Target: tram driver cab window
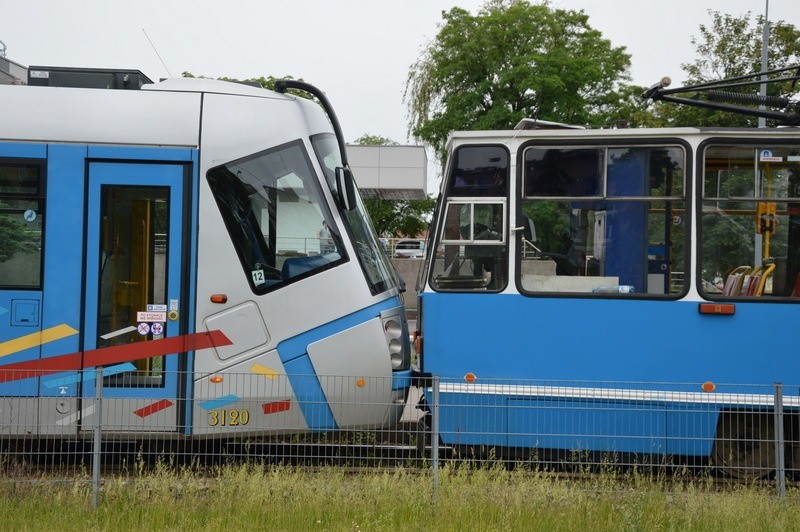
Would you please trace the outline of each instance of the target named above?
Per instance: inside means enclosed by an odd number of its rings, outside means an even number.
[[[207,178],[231,239],[254,293],[265,293],[330,268],[345,261],[346,257],[340,233],[334,223],[303,145],[299,140],[209,170]]]
[[[497,146],[462,146],[456,150],[447,185],[447,200],[443,214],[444,221],[433,263],[434,272],[433,287],[440,290],[463,290],[499,291],[505,288],[507,281],[507,199],[509,156],[505,148]]]

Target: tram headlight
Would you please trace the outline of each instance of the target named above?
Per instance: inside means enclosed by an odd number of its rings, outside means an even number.
[[[391,353],[390,358],[393,371],[394,370],[399,369],[403,367],[404,359],[402,353]]]
[[[383,314],[382,313],[384,333],[390,358],[391,369],[395,371],[408,369],[410,366],[410,341],[408,337],[408,329],[402,311],[394,309]]]
[[[390,320],[385,321],[384,328],[387,336],[391,338],[399,338],[402,334],[402,328],[401,324],[391,318]]]
[[[402,354],[403,348],[402,343],[399,338],[395,338],[389,341],[389,350],[391,355]]]

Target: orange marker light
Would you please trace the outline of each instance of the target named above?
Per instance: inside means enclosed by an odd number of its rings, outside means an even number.
[[[360,387],[364,387],[366,384],[366,380],[362,378],[360,378],[356,380],[356,386]]]
[[[701,385],[702,390],[709,393],[715,391],[716,387],[716,386],[713,382],[707,381]]]
[[[735,304],[704,303],[699,304],[699,311],[701,314],[722,315],[735,315]]]
[[[209,378],[209,382],[217,384],[223,382],[224,378],[221,376],[216,375]]]
[[[472,373],[469,373],[465,374],[464,379],[467,383],[474,383],[477,379],[476,375]]]
[[[214,294],[212,295],[211,295],[210,299],[212,303],[222,304],[226,303],[228,299],[226,294]]]

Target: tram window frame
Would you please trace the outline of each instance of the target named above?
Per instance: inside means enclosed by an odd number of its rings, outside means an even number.
[[[336,225],[313,164],[303,141],[298,139],[210,168],[206,174],[206,178],[252,291],[256,294],[261,295],[274,291],[347,262],[349,258],[340,233]],[[300,191],[305,193],[319,216],[319,224],[313,231],[313,236],[292,235],[293,239],[319,240],[320,248],[317,254],[295,252],[282,254],[278,242],[278,208],[281,195],[287,203],[301,201]],[[301,175],[296,172],[268,175],[267,180],[276,183],[281,179],[290,178],[300,186],[287,189],[267,186],[262,182],[258,183],[264,190],[260,195],[252,183],[246,183],[240,176],[242,171],[232,172],[233,168],[261,161],[262,171],[273,172],[280,170],[275,163],[285,164],[292,158],[287,155],[289,150],[297,150],[295,163],[302,161]],[[267,215],[267,228],[257,219],[253,210],[253,198],[268,207],[261,212],[262,219]],[[320,231],[323,222],[327,223],[329,234],[323,238],[332,241],[333,251],[324,253],[322,249],[323,237]],[[287,154],[271,164],[268,158],[282,152]],[[231,204],[238,201],[239,212],[234,212]],[[229,198],[235,193],[237,198]]]
[[[790,217],[800,218],[800,141],[786,138],[723,138],[713,137],[704,140],[697,148],[697,165],[700,171],[697,187],[697,233],[698,237],[696,279],[699,294],[705,299],[715,301],[722,300],[747,301],[763,303],[800,303],[800,245],[791,245],[790,240],[800,239],[800,231],[789,231],[796,223],[789,223]],[[785,179],[785,187],[769,190],[763,185],[775,169],[774,164],[780,164],[778,180]],[[719,235],[725,231],[737,231],[737,249],[718,245]],[[721,154],[725,151],[732,154],[736,149],[743,153],[728,158],[728,169],[720,167]],[[769,239],[764,236],[762,221],[769,218]],[[764,258],[765,246],[767,251],[784,250],[786,256],[771,254]],[[793,151],[793,160],[776,161],[789,151]],[[763,160],[763,150],[770,150],[770,160]],[[783,233],[784,241],[774,238]],[[730,182],[724,184],[719,180],[723,177]],[[715,179],[712,168],[719,170]],[[746,151],[747,158],[746,164],[742,157]],[[729,221],[725,225],[715,220]],[[711,234],[717,235],[712,243]],[[762,246],[757,255],[759,242]]]
[[[17,253],[24,250],[25,246],[19,250],[15,250],[12,256],[0,263],[0,289],[9,290],[38,290],[42,288],[43,280],[45,244],[46,195],[45,191],[46,181],[46,166],[45,161],[38,159],[30,159],[1,157],[0,162],[0,168],[29,168],[35,171],[35,184],[29,185],[33,190],[11,190],[16,187],[3,184],[4,176],[0,170],[0,216],[13,213],[23,215],[31,210],[35,212],[35,218],[27,223],[35,223],[39,226],[32,231],[38,234],[38,241],[24,243],[29,247],[28,253],[39,257],[27,262],[28,266],[35,264],[35,268],[18,267],[17,270],[24,270],[26,275],[32,275],[27,279],[21,279],[17,282],[8,282],[12,277],[4,271],[3,264]],[[18,228],[24,228],[21,223],[17,223]],[[7,219],[13,224],[14,220],[9,217]],[[29,249],[32,245],[37,249]]]
[[[429,273],[430,285],[435,291],[454,292],[501,292],[508,286],[509,248],[509,194],[511,187],[511,153],[505,144],[477,143],[457,145],[450,154],[446,181],[443,185],[443,190],[447,191],[448,201],[436,215],[441,217],[438,233],[432,237],[435,241],[424,267]],[[491,212],[492,221],[482,220],[480,228],[476,228],[475,206],[499,206]],[[466,225],[460,215],[454,217],[453,205],[469,206],[470,215]],[[484,234],[487,238],[478,238],[478,229],[493,232]],[[467,150],[474,150],[474,154],[466,156]],[[476,165],[483,162],[497,164]],[[494,237],[499,232],[499,239]]]
[[[554,210],[552,216],[566,217],[561,231],[564,235],[572,233],[573,219],[578,228],[583,227],[585,252],[591,249],[584,261],[577,260],[574,273],[557,261],[572,261],[570,251],[540,249],[542,239],[534,240],[543,235],[552,242],[558,242],[557,230],[543,231],[541,225],[519,239],[515,258],[517,290],[522,294],[537,297],[568,297],[676,300],[688,294],[689,284],[685,274],[690,265],[691,218],[689,193],[691,180],[691,148],[685,140],[674,138],[656,139],[627,139],[623,141],[583,142],[532,140],[520,146],[517,156],[518,187],[520,200],[517,207],[518,217],[522,226],[536,227],[536,220],[525,215],[535,205],[549,203]],[[600,152],[596,187],[587,185],[588,174],[574,183],[582,190],[589,191],[586,195],[559,195],[558,190],[535,191],[540,195],[527,195],[531,190],[529,170],[526,158],[532,149]],[[665,186],[661,194],[653,185],[657,175],[643,175],[639,193],[617,188],[610,171],[612,160],[609,155],[616,150],[621,154],[639,150],[665,150],[666,160],[678,166],[671,169],[670,186],[679,190],[677,194]],[[643,203],[647,206],[640,225],[644,230],[633,244],[617,245],[617,250],[624,254],[614,259],[622,266],[626,254],[632,254],[635,260],[613,275],[601,275],[607,267],[609,216],[641,211]],[[663,240],[653,241],[653,234],[660,226],[665,233]],[[594,252],[598,231],[602,239],[598,253]],[[550,257],[552,264],[533,264],[544,257]],[[573,241],[573,248],[581,239],[563,236],[564,242]],[[584,205],[577,209],[569,208],[577,202]],[[595,227],[590,236],[588,223]],[[680,235],[677,244],[673,231]],[[581,277],[560,282],[567,277]],[[626,238],[620,237],[616,242],[624,242]],[[644,170],[650,174],[654,168]],[[684,276],[678,270],[682,266]],[[631,278],[634,282],[622,282]]]

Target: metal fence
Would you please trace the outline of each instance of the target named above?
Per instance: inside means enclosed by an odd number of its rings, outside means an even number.
[[[7,478],[44,474],[51,479],[68,479],[78,471],[89,471],[98,488],[104,474],[159,464],[204,466],[249,461],[290,466],[403,467],[432,469],[434,482],[442,465],[480,467],[487,465],[542,470],[568,475],[623,474],[631,471],[667,477],[691,475],[726,481],[769,483],[781,496],[800,471],[800,387],[777,383],[768,386],[701,383],[562,382],[455,379],[428,376],[404,390],[402,381],[359,376],[278,375],[253,367],[249,373],[216,375],[177,374],[179,387],[194,399],[164,397],[159,384],[173,380],[157,369],[112,375],[99,369],[12,380],[3,384],[6,395],[0,398],[0,465]],[[79,383],[84,397],[63,393],[72,389],[57,383]],[[43,397],[19,395],[24,387],[43,391]]]

